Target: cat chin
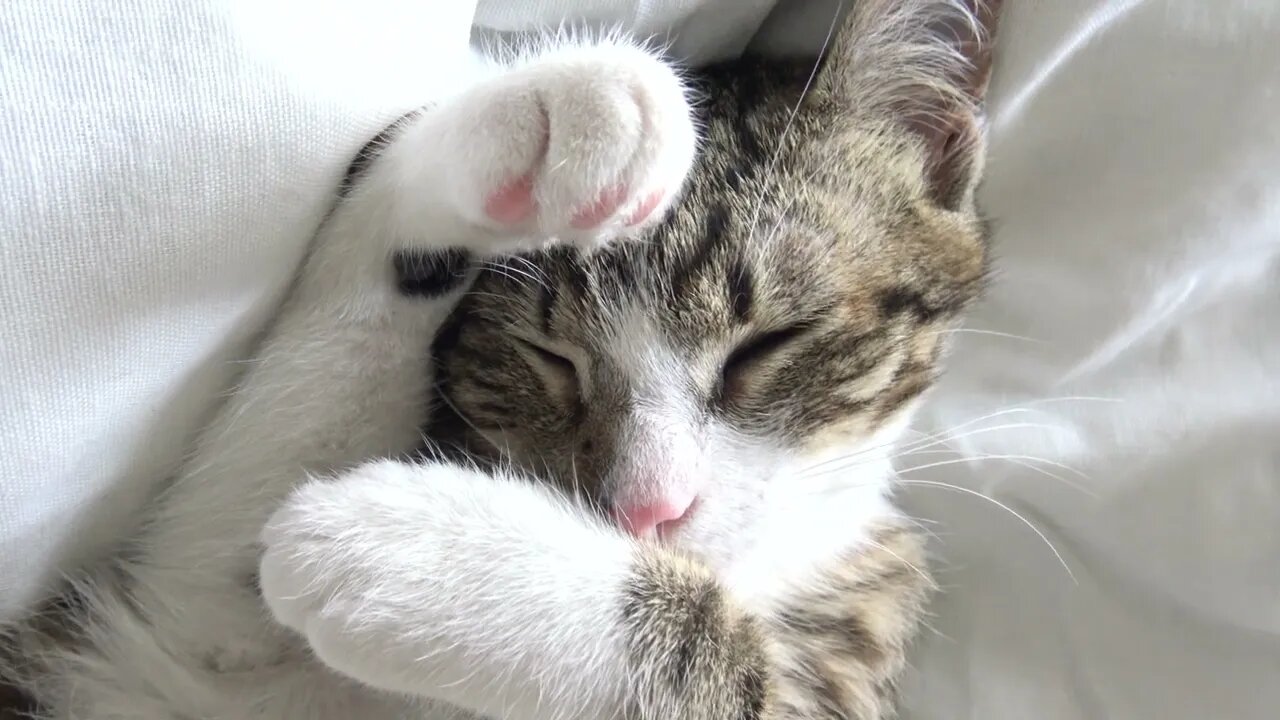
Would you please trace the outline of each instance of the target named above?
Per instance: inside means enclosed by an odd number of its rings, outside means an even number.
[[[788,503],[775,505],[762,519],[742,551],[726,555],[720,574],[731,591],[761,611],[767,611],[773,599],[784,597],[795,588],[810,585],[820,574],[814,570],[836,562],[867,547],[877,529],[902,516],[888,498],[891,476],[886,465],[883,472],[863,474],[858,483],[830,494],[816,494],[799,497]]]
[[[859,461],[855,467],[840,469],[824,479],[806,471],[774,476],[752,491],[726,492],[702,498],[696,514],[664,537],[662,543],[697,557],[719,575],[729,589],[745,601],[768,603],[770,598],[785,596],[794,585],[812,582],[816,569],[864,548],[878,529],[902,516],[889,499],[893,476],[888,449]]]
[[[867,437],[792,458],[787,465],[766,482],[751,507],[736,506],[737,528],[697,532],[696,522],[687,527],[687,542],[699,548],[735,594],[765,611],[773,598],[785,596],[791,587],[812,581],[815,568],[865,548],[877,529],[902,517],[889,498],[894,476],[892,461],[897,441],[910,423],[910,408]]]

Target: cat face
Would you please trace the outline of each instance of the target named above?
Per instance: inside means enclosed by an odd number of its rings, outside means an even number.
[[[454,414],[454,438],[473,452],[504,460],[581,498],[633,533],[674,543],[726,567],[772,534],[804,531],[793,522],[822,513],[845,525],[884,509],[888,451],[917,400],[935,379],[947,329],[981,289],[986,270],[985,235],[971,203],[980,149],[973,125],[961,122],[943,142],[920,132],[891,104],[855,112],[846,69],[832,59],[801,99],[812,65],[742,62],[711,71],[702,79],[704,135],[694,171],[668,219],[643,237],[587,256],[568,246],[494,265],[485,270],[436,348],[443,396]],[[444,426],[432,434],[450,439]]]

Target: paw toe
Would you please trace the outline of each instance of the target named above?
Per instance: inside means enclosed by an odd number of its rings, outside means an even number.
[[[527,174],[503,186],[489,195],[484,204],[484,212],[491,219],[503,225],[515,225],[526,221],[535,215],[536,205],[533,195],[533,176]]]
[[[290,566],[294,560],[278,548],[269,547],[264,555],[259,568],[260,586],[264,602],[276,621],[285,626],[298,631],[303,630],[312,609],[309,600],[305,582],[301,582]]]
[[[665,197],[665,191],[661,190],[655,190],[646,195],[638,206],[631,213],[626,222],[628,226],[633,227],[642,223],[650,217]]]
[[[574,214],[570,224],[572,228],[580,230],[596,228],[614,216],[625,200],[627,195],[627,189],[619,184],[603,190],[594,202],[580,209]]]

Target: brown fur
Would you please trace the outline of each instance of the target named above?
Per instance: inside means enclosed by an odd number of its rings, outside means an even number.
[[[655,549],[639,564],[624,614],[632,631],[634,673],[644,688],[635,717],[739,718],[743,720],[826,720],[889,718],[894,712],[895,681],[904,664],[904,654],[932,585],[924,570],[924,545],[918,534],[896,524],[878,529],[869,548],[828,569],[812,590],[796,594],[765,618],[756,618],[736,607],[709,571],[692,561]]]
[[[548,475],[606,502],[609,489],[592,486],[610,464],[618,418],[627,408],[626,379],[609,366],[602,349],[623,305],[639,306],[693,363],[708,366],[703,382],[708,412],[730,418],[739,428],[808,447],[873,431],[920,395],[934,381],[946,331],[980,293],[987,275],[986,230],[971,202],[981,155],[976,144],[963,159],[970,172],[952,208],[931,198],[928,147],[896,114],[891,96],[864,107],[844,64],[859,57],[870,64],[857,73],[878,78],[896,58],[890,43],[879,60],[866,49],[831,57],[805,93],[813,63],[746,60],[707,70],[698,77],[704,140],[684,196],[664,223],[642,240],[588,256],[567,248],[508,261],[483,274],[436,345],[442,391],[451,409],[428,434],[445,442],[460,442],[476,453],[494,452],[497,436],[520,465],[550,464]],[[530,362],[530,345],[590,359],[592,400],[586,404],[554,367],[555,357]],[[750,349],[780,333],[789,335],[784,351],[767,358],[753,357]],[[835,47],[856,46],[848,36],[869,21],[854,13]],[[734,357],[735,347],[748,355],[729,377],[719,378],[718,368]],[[949,8],[953,3],[866,1],[861,5],[913,5]]]
[[[601,350],[625,305],[656,322],[691,365],[707,368],[698,388],[708,414],[803,451],[867,435],[907,410],[935,381],[947,331],[981,292],[988,269],[986,233],[972,200],[983,162],[978,110],[989,70],[996,4],[916,0],[863,0],[850,16],[816,78],[806,89],[813,63],[743,60],[699,75],[704,141],[685,195],[668,219],[643,240],[586,257],[568,248],[511,261],[485,272],[437,345],[443,394],[453,411],[430,434],[479,454],[503,455],[601,506],[611,502],[606,481],[630,398],[626,379]],[[880,528],[867,548],[827,570],[813,591],[798,593],[765,618],[741,610],[699,561],[656,548],[640,563],[623,613],[632,629],[639,718],[882,719],[893,713],[893,688],[929,588],[921,538],[897,524]],[[590,400],[585,399],[573,375],[576,358],[588,359]]]

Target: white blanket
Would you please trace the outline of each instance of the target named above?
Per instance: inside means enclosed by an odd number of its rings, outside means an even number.
[[[948,376],[921,419],[918,449],[902,458],[906,503],[937,535],[938,568],[946,587],[907,684],[907,717],[919,720],[1270,719],[1280,701],[1280,233],[1280,6],[1242,0],[1008,0],[991,113],[991,162],[982,201],[995,222],[999,273],[992,295],[958,339]],[[462,2],[230,0],[8,0],[0,9],[0,588],[0,617],[37,597],[57,571],[84,561],[130,528],[138,505],[180,461],[183,444],[212,408],[251,340],[278,301],[349,157],[386,119],[423,100],[465,55],[471,21],[488,31],[520,31],[573,16],[673,38],[676,50],[697,61],[735,54],[757,33],[761,48],[813,47],[829,25],[834,2],[789,0],[765,22],[775,0],[562,0]]]

